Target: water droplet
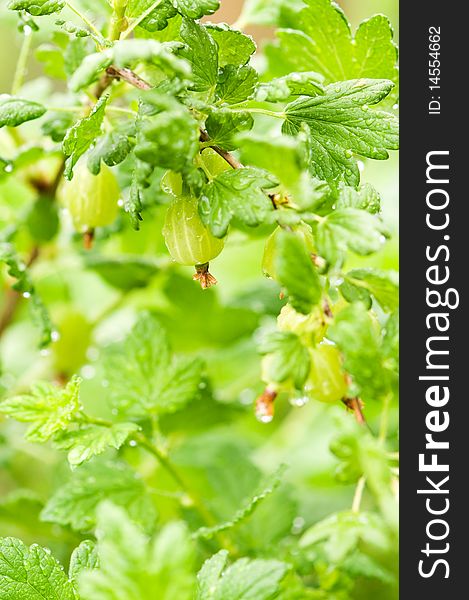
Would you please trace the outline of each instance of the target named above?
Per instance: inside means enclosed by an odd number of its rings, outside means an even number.
[[[96,361],[99,357],[99,351],[98,349],[94,347],[90,347],[87,351],[86,354],[87,358],[91,361]]]
[[[91,379],[95,376],[96,371],[95,367],[91,365],[86,365],[82,367],[81,371],[81,375],[82,375],[84,379]]]
[[[29,292],[25,292],[22,294],[23,298],[28,299],[31,297],[31,293]]]
[[[291,533],[295,535],[301,533],[305,525],[305,520],[302,516],[297,516],[293,521],[291,529]]]
[[[309,397],[303,394],[302,395],[294,396],[290,398],[290,404],[295,407],[302,407],[306,405],[309,401]]]
[[[254,402],[255,395],[254,391],[251,389],[247,388],[247,389],[242,390],[239,395],[239,400],[241,404],[246,405],[250,405]]]
[[[351,158],[353,155],[353,151],[351,149],[347,149],[346,151],[345,149],[345,155],[347,158]]]
[[[117,203],[119,207],[123,207],[124,205],[124,201],[123,199],[119,199]]]
[[[273,419],[273,415],[264,414],[260,414],[256,413],[256,417],[259,422],[264,423],[270,423]]]
[[[31,27],[28,25],[24,25],[22,30],[24,35],[27,36],[31,35],[33,31]]]
[[[113,416],[117,416],[119,414],[119,410],[117,408],[113,408],[111,411],[111,412]],[[108,384],[109,386],[109,383]]]
[[[203,381],[199,383],[198,388],[201,390],[205,389],[207,386],[206,382],[203,382]]]
[[[45,357],[46,356],[50,355],[50,350],[46,349],[42,349],[41,351],[40,349],[40,355]]]
[[[386,241],[386,237],[384,235],[380,235],[380,239],[379,237],[381,243],[384,243]]]
[[[53,342],[57,342],[60,338],[60,333],[57,331],[52,331],[51,335],[51,339]]]
[[[365,168],[365,165],[363,161],[359,160],[358,159],[357,164],[358,168],[360,172],[363,172]]]
[[[130,439],[129,446],[134,447],[136,447],[138,444],[136,440],[131,440]]]
[[[4,171],[8,173],[11,173],[13,170],[13,165],[10,163],[9,163],[4,167]]]
[[[399,104],[397,103],[395,104],[394,104],[392,108],[394,109],[392,110],[397,110],[395,111],[399,110]]]
[[[365,105],[362,105],[361,109],[364,111],[366,111],[370,108],[369,107],[367,104],[363,104]]]

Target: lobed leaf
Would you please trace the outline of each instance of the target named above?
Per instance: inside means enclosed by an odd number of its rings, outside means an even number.
[[[10,537],[0,538],[0,600],[44,600],[45,598],[65,600],[77,600],[72,584],[68,579],[62,566],[52,555],[49,549],[34,544],[28,547],[20,540]]]
[[[271,202],[263,190],[275,187],[276,181],[264,171],[249,167],[240,169],[223,172],[204,186],[199,204],[199,209],[202,220],[211,230],[216,237],[224,237],[233,218],[237,218],[243,223],[251,227],[259,225],[273,209]]]
[[[124,463],[112,461],[102,461],[96,460],[74,470],[71,478],[55,491],[49,499],[41,514],[41,520],[71,527],[74,531],[90,531],[96,523],[96,512],[100,503],[105,500],[110,500],[120,506],[125,506],[132,519],[140,524],[146,529],[151,529],[155,520],[155,508],[142,480],[131,467]]]
[[[18,421],[31,424],[26,433],[26,438],[33,442],[44,442],[49,440],[58,432],[68,427],[79,415],[81,408],[79,400],[79,393],[80,379],[74,376],[64,389],[47,382],[38,382],[32,385],[31,394],[27,394],[5,399],[0,404],[0,412],[13,417]]]
[[[230,28],[227,24],[213,24],[211,23],[204,26],[218,46],[218,63],[221,68],[227,65],[242,66],[249,62],[250,58],[256,50],[256,45],[252,37],[238,30]]]
[[[89,116],[82,118],[69,129],[63,141],[62,147],[66,157],[64,176],[70,181],[73,177],[73,169],[79,159],[90,147],[95,140],[101,133],[101,128],[104,118],[106,104],[110,96],[104,94],[98,101],[93,108]]]
[[[358,155],[380,160],[389,158],[388,150],[399,148],[398,121],[395,115],[369,108],[388,95],[393,86],[392,82],[384,80],[368,80],[363,79],[342,82],[327,86],[324,95],[306,99],[300,99],[288,105],[283,130],[286,134],[295,135],[305,125],[309,128],[308,135],[312,173],[321,179],[337,185],[343,179],[349,186],[357,186],[359,182],[359,171],[353,156]]]
[[[149,411],[158,414],[165,414],[177,411],[197,396],[203,364],[198,360],[183,358],[175,359],[171,355],[166,334],[157,320],[148,314],[143,314],[125,340],[111,347],[106,354],[104,364],[106,377],[109,382],[109,393],[112,404],[127,414],[136,415],[147,415]]]

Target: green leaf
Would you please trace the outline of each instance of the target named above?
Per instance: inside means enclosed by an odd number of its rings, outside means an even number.
[[[279,102],[283,102],[287,100],[292,96],[308,96],[312,97],[324,94],[324,88],[322,84],[324,79],[320,74],[313,72],[295,72],[288,75],[274,79],[266,83],[261,83],[258,88],[256,95],[256,101]]]
[[[135,151],[137,157],[148,164],[181,172],[191,165],[199,149],[199,142],[200,132],[198,124],[187,108],[173,100],[169,101],[164,97],[160,99],[155,96],[151,113],[145,107],[141,107],[141,112],[144,116],[140,118],[137,127],[137,140]]]
[[[105,106],[110,96],[104,95],[98,101],[93,108],[89,116],[82,118],[69,129],[63,141],[63,153],[67,156],[64,175],[70,181],[73,176],[73,168],[80,158],[88,149],[95,140],[100,134],[105,112]]]
[[[288,566],[280,561],[242,558],[225,569],[227,554],[222,550],[207,561],[204,564],[198,575],[198,581],[197,600],[270,600],[278,595],[280,582],[285,576],[288,570]]]
[[[254,93],[258,80],[258,75],[256,70],[252,67],[248,65],[241,66],[227,65],[221,69],[218,77],[218,81],[215,93],[219,102],[223,104],[237,104],[249,99]]]
[[[197,580],[198,584],[197,589],[197,595],[196,600],[208,600],[213,599],[216,592],[217,586],[227,563],[229,554],[227,550],[221,550],[216,554],[206,560],[202,566],[197,576]]]
[[[25,122],[39,118],[44,115],[47,109],[39,103],[5,94],[1,94],[0,97],[0,128],[6,126],[15,127]]]
[[[277,25],[278,23],[282,7],[286,4],[285,0],[245,0],[239,21],[244,25],[248,24],[257,25]],[[302,0],[288,0],[288,6],[297,13],[305,6]]]
[[[308,351],[296,334],[289,332],[274,331],[264,336],[259,345],[259,350],[261,354],[268,355],[269,360],[265,369],[265,374],[268,381],[281,383],[290,379],[297,389],[301,389],[308,375],[310,367],[310,359]]]
[[[207,132],[210,138],[210,145],[217,145],[228,151],[236,149],[237,145],[233,138],[242,131],[251,130],[254,123],[252,116],[246,112],[234,112],[227,108],[223,109],[216,109],[212,110],[205,124]]]
[[[110,66],[112,62],[112,56],[110,51],[104,51],[91,54],[86,56],[81,64],[70,79],[68,84],[70,89],[74,92],[77,92],[87,87],[99,79],[100,76],[106,68]]]
[[[76,580],[83,572],[95,569],[99,566],[96,544],[90,540],[84,540],[80,545],[73,550],[70,560],[69,573],[69,578],[72,580]]]
[[[57,235],[59,228],[59,221],[58,208],[55,202],[52,201],[50,197],[44,196],[39,196],[31,205],[26,215],[24,222],[30,235],[34,241],[43,244],[52,240]]]
[[[327,86],[325,95],[306,99],[299,99],[286,107],[286,118],[283,128],[283,132],[293,135],[299,132],[304,124],[309,127],[309,138],[311,157],[311,168],[314,175],[321,179],[338,184],[343,177],[348,185],[357,186],[359,182],[359,172],[353,154],[381,160],[389,158],[388,150],[399,148],[398,121],[395,115],[369,108],[387,96],[393,87],[392,82],[386,81],[361,79],[342,82]]]
[[[67,132],[72,126],[74,123],[74,115],[69,113],[56,112],[52,110],[49,111],[42,124],[42,130],[44,134],[50,136],[53,142],[62,142]]]
[[[235,513],[229,521],[220,524],[212,527],[202,527],[195,532],[194,537],[199,538],[206,538],[210,539],[214,534],[231,529],[244,522],[255,512],[257,507],[277,489],[282,481],[282,477],[286,469],[286,465],[281,465],[277,470],[261,488],[254,495],[244,502],[244,506]]]
[[[52,323],[47,309],[42,299],[37,292],[25,264],[20,258],[11,244],[5,243],[0,243],[0,262],[4,262],[7,266],[9,275],[17,280],[13,285],[12,288],[30,299],[31,310],[33,322],[39,326],[41,334],[39,346],[44,348],[50,344],[52,337]]]
[[[368,183],[363,184],[357,189],[340,183],[338,190],[338,197],[336,203],[337,209],[348,208],[354,208],[368,211],[369,213],[374,214],[379,213],[381,206],[381,199],[378,193],[373,186]]]
[[[397,585],[396,579],[390,571],[382,566],[378,561],[368,555],[360,551],[353,552],[342,562],[341,567],[350,575],[355,578],[358,577],[364,577],[368,579],[375,579],[385,584],[388,588],[392,585]]]
[[[231,429],[219,428],[218,431],[212,429],[186,438],[180,446],[174,450],[171,456],[173,462],[191,481],[193,491],[203,499],[209,509],[219,522],[230,520],[242,504],[258,490],[261,482],[261,475],[259,470],[250,459],[251,449],[246,441]],[[258,376],[256,364],[256,382]],[[225,468],[228,463],[230,468]]]
[[[74,531],[90,531],[96,523],[96,511],[99,504],[104,500],[110,500],[120,506],[124,506],[133,520],[139,523],[146,529],[151,529],[155,520],[155,510],[152,500],[145,487],[143,480],[125,463],[95,460],[74,470],[71,478],[65,483],[50,497],[41,514],[41,520],[71,527]]]
[[[0,539],[0,599],[5,600],[40,600],[49,599],[72,600],[77,599],[72,586],[59,562],[53,557],[49,550],[38,545],[34,544],[28,548],[23,542],[14,538],[9,537]]]
[[[43,64],[44,73],[51,77],[65,80],[67,78],[64,67],[64,62],[63,49],[51,44],[44,43],[38,46],[35,52],[35,58]]]
[[[281,231],[278,237],[278,253],[275,260],[277,277],[278,281],[287,291],[290,303],[295,310],[304,314],[308,314],[314,306],[320,302],[322,295],[322,288],[319,275],[312,261],[305,244],[299,237],[292,233]]]
[[[17,396],[3,400],[0,404],[0,412],[13,417],[18,421],[32,424],[26,432],[26,439],[33,442],[46,442],[58,432],[68,427],[76,418],[80,411],[79,391],[80,379],[75,376],[64,389],[47,382],[39,382],[32,385],[30,394]]]
[[[149,32],[159,31],[165,29],[168,25],[168,21],[178,13],[169,0],[163,0],[139,23],[139,27]],[[127,6],[126,12],[126,16],[133,18],[139,17],[149,9],[156,2],[153,0],[130,0]]]
[[[85,600],[153,600],[156,592],[159,600],[191,600],[194,596],[195,579],[193,575],[194,547],[187,531],[183,524],[176,522],[167,524],[153,540],[149,540],[129,518],[126,512],[107,501],[101,505],[98,511],[98,525],[97,532],[98,542],[99,568],[83,573],[79,579],[80,599]]]
[[[181,36],[186,45],[185,48],[180,51],[180,55],[188,60],[192,68],[192,89],[199,92],[214,89],[217,83],[218,71],[218,48],[216,43],[204,27],[188,19],[183,19],[181,29]]]
[[[12,10],[25,11],[33,16],[44,16],[60,12],[66,3],[61,0],[11,0],[8,4],[8,8]]]
[[[128,136],[115,130],[104,134],[97,141],[93,148],[89,151],[87,163],[90,172],[97,176],[101,169],[101,160],[108,166],[112,167],[117,165],[124,161],[132,149],[132,145],[128,138]]]
[[[231,28],[225,23],[219,24],[206,24],[205,27],[218,46],[218,63],[221,68],[227,65],[241,66],[246,64],[250,59],[251,55],[256,51],[256,45],[252,37],[247,35],[240,31]]]
[[[191,19],[198,19],[206,15],[210,15],[217,11],[220,5],[220,0],[173,0],[174,6],[182,15]]]
[[[332,267],[342,261],[348,249],[360,255],[365,255],[378,251],[382,245],[387,231],[379,218],[366,211],[353,208],[345,208],[334,211],[322,219],[317,226],[316,233],[316,242],[319,255],[326,259]]]
[[[124,205],[125,210],[129,215],[132,227],[137,231],[140,229],[140,223],[143,219],[141,215],[143,208],[143,188],[148,187],[147,178],[153,169],[150,165],[135,158],[133,164],[129,194]]]
[[[274,187],[276,183],[271,176],[264,172],[253,168],[242,168],[223,172],[205,186],[203,190],[199,205],[199,209],[203,222],[208,225],[215,236],[220,238],[226,235],[230,223],[234,217],[251,228],[263,222],[269,212],[273,210],[272,204],[263,190]]]
[[[113,59],[113,64],[123,68],[136,65],[142,62],[146,62],[156,65],[171,75],[176,75],[184,78],[189,77],[191,72],[189,64],[184,60],[175,55],[174,52],[181,47],[181,43],[161,43],[152,39],[126,39],[115,42],[111,52]]]
[[[341,564],[349,554],[355,551],[360,541],[370,544],[382,550],[388,544],[384,521],[377,515],[366,512],[354,513],[350,511],[345,511],[334,514],[315,524],[304,533],[299,542],[301,548],[308,548],[324,542],[327,558],[334,564]]]
[[[393,42],[393,31],[388,19],[382,15],[377,15],[361,24],[353,38],[350,25],[345,15],[335,2],[328,0],[305,0],[307,5],[294,22],[297,30],[280,30],[279,34],[281,51],[292,64],[295,70],[308,71],[313,70],[325,75],[327,83],[350,79],[366,78],[375,79],[387,79],[397,83],[398,78],[397,63],[397,48]]]
[[[339,474],[344,471],[350,470],[356,473],[356,480],[361,475],[365,476],[367,486],[381,512],[382,518],[377,514],[362,513],[364,518],[357,525],[360,537],[373,554],[389,552],[391,543],[394,552],[398,523],[398,503],[392,489],[392,473],[386,449],[378,439],[352,421],[347,420],[342,427],[343,431],[332,441],[330,449],[342,462],[339,467]],[[304,545],[314,543],[318,536],[318,531],[305,536]],[[341,513],[325,520],[333,525],[334,517],[339,520]],[[331,551],[335,551],[331,543]]]
[[[133,256],[123,255],[116,257],[97,255],[92,255],[85,257],[86,267],[97,273],[104,281],[116,289],[128,291],[137,288],[142,288],[148,286],[160,269],[154,260],[139,255]]]
[[[177,411],[197,396],[202,368],[200,361],[185,358],[175,359],[171,356],[166,334],[157,320],[148,314],[143,314],[125,340],[111,347],[106,354],[104,364],[106,377],[109,382],[109,394],[112,404],[125,413],[147,416],[149,411],[158,414],[165,414]]]
[[[77,429],[61,431],[54,436],[54,446],[62,450],[68,450],[68,462],[73,467],[78,466],[96,456],[101,454],[110,448],[119,449],[128,439],[132,434],[139,430],[139,426],[133,423],[117,423],[110,427],[92,424],[88,425],[84,425]]]
[[[93,45],[88,37],[78,37],[76,38],[71,38],[64,52],[64,69],[68,78],[71,78],[75,72],[80,66],[87,56],[94,53],[94,49]]]
[[[373,295],[384,311],[391,312],[397,309],[399,302],[399,289],[397,273],[390,271],[386,271],[368,268],[369,269],[355,269],[348,272],[344,278],[344,282],[340,287],[342,295],[350,302],[354,302],[360,300],[367,295]]]
[[[358,396],[375,401],[389,391],[392,374],[385,364],[381,349],[382,340],[378,324],[374,322],[362,303],[356,303],[348,306],[335,316],[334,323],[329,327],[328,337],[337,344],[344,357],[344,368],[351,376],[353,380],[349,395]]]
[[[252,133],[238,134],[235,141],[240,145],[241,158],[244,163],[269,171],[278,179],[291,198],[291,203],[303,209],[313,208],[320,204],[329,193],[329,186],[325,183],[311,177],[307,170],[308,166],[307,152],[303,139],[286,136],[279,136],[268,138]]]

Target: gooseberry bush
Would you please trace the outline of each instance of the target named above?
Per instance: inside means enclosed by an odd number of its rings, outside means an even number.
[[[396,47],[388,18],[377,14],[353,29],[342,10],[330,0],[247,0],[237,24],[213,23],[221,0],[10,0],[1,17],[17,26],[21,47],[11,89],[0,96],[1,415],[0,598],[11,600],[212,600],[397,599],[397,378],[398,292],[394,228],[383,217],[381,191],[365,178],[370,168],[378,182],[389,152],[398,148]],[[253,24],[275,26],[275,37],[260,47],[242,30]]]

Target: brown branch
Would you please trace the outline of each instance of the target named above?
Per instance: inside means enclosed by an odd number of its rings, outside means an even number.
[[[342,401],[345,405],[347,409],[354,413],[356,420],[359,425],[367,425],[367,422],[363,413],[364,404],[360,398],[355,397],[353,398],[343,398]]]
[[[224,150],[216,145],[211,145],[210,142],[210,138],[207,132],[201,129],[200,136],[200,140],[201,142],[209,144],[212,149],[216,152],[234,169],[243,169],[243,164],[230,153]]]
[[[112,65],[106,69],[106,73],[109,78],[113,79],[122,80],[137,88],[141,90],[147,91],[153,88],[151,85],[131,70],[127,68],[119,68]]]

